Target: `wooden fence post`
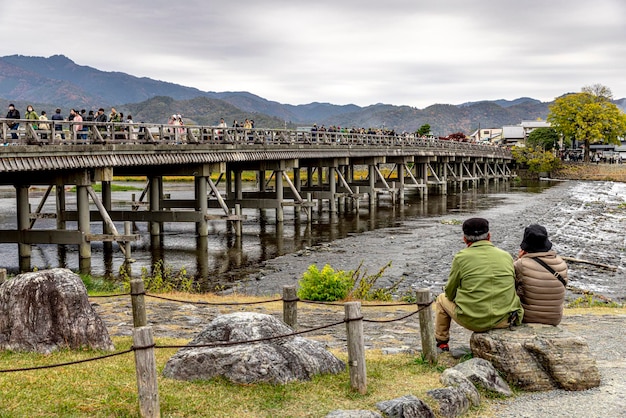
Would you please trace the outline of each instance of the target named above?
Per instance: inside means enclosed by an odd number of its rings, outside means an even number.
[[[287,285],[283,287],[283,321],[288,325],[295,331],[296,331],[298,327],[297,316],[297,303],[298,299],[295,285]]]
[[[435,337],[434,332],[434,326],[432,310],[432,305],[424,306],[431,302],[431,297],[430,290],[426,288],[421,288],[416,291],[416,302],[419,310],[419,323],[423,357],[427,361],[432,364],[436,363],[437,359],[437,354]]]
[[[138,393],[140,416],[150,418],[155,417],[160,417],[160,412],[157,377],[155,352],[153,336],[151,327],[147,326],[147,321],[145,305],[145,291],[143,279],[133,279],[130,281],[131,289],[131,298],[133,318],[133,343],[135,358]]]
[[[130,281],[131,289],[131,298],[133,318],[133,324],[135,328],[145,326],[147,325],[147,321],[145,307],[145,292],[144,283],[142,279],[133,279]]]
[[[154,342],[152,332],[152,328],[147,326],[133,328],[133,343],[135,358],[138,393],[140,417],[149,418],[156,418],[160,417],[160,411],[155,353]]]
[[[348,302],[344,304],[347,334],[348,362],[351,387],[360,393],[365,394],[367,390],[367,381],[364,344],[363,325],[363,319],[361,313],[361,302]]]

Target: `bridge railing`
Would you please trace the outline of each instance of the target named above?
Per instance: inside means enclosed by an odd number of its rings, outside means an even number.
[[[253,144],[270,146],[275,145],[344,146],[375,146],[394,147],[411,146],[435,148],[462,149],[488,148],[492,152],[500,153],[504,156],[509,154],[509,150],[495,146],[419,137],[413,134],[403,134],[387,135],[366,133],[292,130],[288,129],[272,129],[256,128],[252,129],[194,125],[177,125],[146,123],[111,123],[60,121],[37,121],[22,119],[10,119],[0,118],[0,145],[35,145],[84,144],[169,144],[174,145],[195,144],[236,145]]]

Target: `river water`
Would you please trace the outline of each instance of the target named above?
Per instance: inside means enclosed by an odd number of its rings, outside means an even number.
[[[361,261],[371,273],[392,261],[381,280],[390,283],[403,279],[398,291],[419,287],[439,288],[443,284],[454,253],[462,248],[459,222],[470,216],[484,216],[490,219],[494,243],[514,255],[517,251],[524,226],[535,221],[546,225],[557,250],[562,254],[615,266],[616,270],[603,269],[583,264],[569,264],[572,285],[599,292],[613,298],[625,298],[625,270],[626,184],[610,182],[571,182],[557,183],[542,182],[537,184],[516,186],[509,184],[452,192],[446,196],[431,196],[425,201],[409,194],[403,207],[395,207],[384,197],[372,212],[364,201],[358,213],[346,212],[331,216],[325,206],[318,212],[315,208],[312,224],[308,224],[304,216],[295,216],[293,209],[286,208],[284,223],[276,223],[273,210],[244,210],[243,236],[238,239],[224,221],[211,221],[207,242],[199,242],[195,235],[193,224],[166,223],[160,247],[152,250],[146,223],[137,223],[141,239],[132,245],[132,274],[138,275],[160,259],[175,272],[183,269],[197,280],[203,290],[236,288],[251,293],[276,293],[285,284],[293,284],[310,263],[331,264],[334,268],[348,270],[356,268]],[[78,270],[78,248],[74,246],[34,245],[30,265],[39,269],[59,266]],[[113,254],[106,257],[102,243],[92,243],[91,275],[115,276],[125,260],[115,244]],[[12,188],[2,188],[0,192],[0,229],[15,228],[15,198]],[[11,274],[18,271],[17,244],[0,244],[0,259]],[[193,185],[167,182],[163,190],[174,199],[192,198]],[[141,191],[112,192],[113,207],[130,208],[131,196]],[[33,209],[38,206],[45,189],[31,189],[30,202]],[[35,229],[55,228],[55,220],[38,220]],[[54,212],[54,199],[51,195],[42,211]],[[75,205],[73,193],[67,193],[68,209]],[[102,232],[100,223],[91,223],[92,233]],[[75,229],[76,225],[68,222],[68,229]],[[123,224],[116,227],[122,232]]]

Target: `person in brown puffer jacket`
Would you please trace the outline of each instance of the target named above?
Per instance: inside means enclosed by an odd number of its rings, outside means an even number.
[[[562,318],[567,278],[567,265],[564,260],[553,251],[546,228],[537,224],[530,224],[525,230],[518,257],[514,264],[516,276],[516,289],[524,310],[523,323],[538,323],[550,325],[558,325]],[[564,283],[554,274],[536,260],[538,258],[544,262],[562,277]]]

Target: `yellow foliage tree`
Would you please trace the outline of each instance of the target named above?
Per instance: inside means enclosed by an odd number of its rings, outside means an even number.
[[[569,94],[556,99],[549,109],[548,120],[556,131],[565,137],[584,143],[584,162],[590,162],[590,147],[591,143],[619,144],[619,137],[626,135],[626,114],[619,109],[612,101],[612,94],[609,88],[601,85],[595,85],[583,88],[581,93]]]

